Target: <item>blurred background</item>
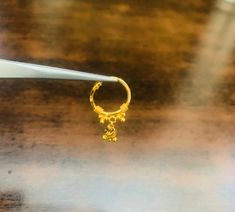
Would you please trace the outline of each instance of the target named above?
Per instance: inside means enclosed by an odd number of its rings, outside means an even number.
[[[132,211],[163,211],[235,212],[235,123],[234,119],[235,91],[235,0],[189,0],[185,1],[165,0],[125,0],[96,0],[92,1],[72,0],[7,0],[0,2],[0,58],[117,76],[122,78],[131,86],[133,97],[126,123],[117,126],[119,139],[117,143],[103,142],[101,138],[103,129],[89,104],[89,94],[94,82],[61,80],[24,80],[0,79],[0,211],[83,211],[87,212]],[[125,96],[125,92],[114,83],[105,83],[97,100],[108,108],[116,108]]]

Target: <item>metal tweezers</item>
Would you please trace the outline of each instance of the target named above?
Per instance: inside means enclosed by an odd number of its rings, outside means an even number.
[[[0,78],[29,78],[34,79],[32,78],[51,79],[59,79],[78,80],[99,81],[104,81],[117,82],[117,78],[115,77],[103,75],[84,72],[66,69],[34,64],[14,61],[2,59],[0,59]]]

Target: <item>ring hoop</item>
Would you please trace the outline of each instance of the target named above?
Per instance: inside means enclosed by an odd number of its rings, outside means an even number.
[[[127,94],[126,101],[120,106],[118,110],[111,112],[106,111],[100,106],[96,105],[94,98],[94,96],[97,90],[102,86],[102,82],[96,82],[93,87],[90,93],[90,101],[91,105],[96,113],[97,113],[100,120],[100,123],[105,123],[107,120],[109,123],[105,132],[103,136],[103,139],[110,141],[115,141],[117,140],[116,135],[116,131],[114,125],[114,123],[118,120],[122,122],[125,122],[125,113],[128,109],[131,99],[131,91],[129,87],[125,81],[120,78],[114,77],[125,89]]]

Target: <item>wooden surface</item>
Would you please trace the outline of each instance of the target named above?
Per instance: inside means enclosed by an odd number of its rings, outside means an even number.
[[[213,6],[214,1],[176,1],[172,0],[160,1],[99,1],[71,1],[61,0],[51,1],[9,0],[0,2],[0,57],[2,58],[118,76],[124,78],[132,88],[133,100],[127,115],[127,122],[118,126],[119,139],[117,143],[106,143],[101,140],[103,126],[98,124],[98,120],[89,105],[88,96],[93,83],[78,81],[44,80],[22,80],[0,79],[0,211],[24,211],[28,212],[47,211],[123,212],[127,211],[196,212],[235,212],[235,139],[234,55],[234,47],[219,72],[209,69],[210,65],[200,71],[196,68],[203,63],[197,62],[202,52],[204,35],[213,29],[206,30],[211,16],[219,11]],[[124,96],[121,90],[114,85],[106,84],[99,98],[100,102],[109,108],[114,108]],[[208,61],[219,62],[210,52],[204,58]]]

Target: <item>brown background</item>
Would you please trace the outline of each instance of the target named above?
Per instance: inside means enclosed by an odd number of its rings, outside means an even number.
[[[89,91],[94,83],[83,81],[42,80],[22,80],[0,79],[0,211],[165,211],[234,211],[235,182],[234,137],[234,106],[235,101],[234,48],[230,52],[219,73],[210,67],[218,61],[211,52],[205,53],[205,60],[213,62],[202,67],[197,62],[198,55],[207,47],[203,41],[206,33],[210,34],[213,27],[206,30],[211,16],[224,13],[214,6],[216,1],[191,0],[185,1],[166,0],[162,1],[119,1],[41,0],[9,0],[0,2],[0,58],[35,63],[116,76],[124,78],[132,89],[133,99],[125,124],[118,125],[118,142],[114,144],[103,142],[101,136],[103,128],[89,105]],[[112,109],[121,102],[124,93],[114,85],[107,83],[99,96],[99,102]],[[231,25],[234,16],[229,17],[227,27]],[[224,42],[220,38],[217,43],[221,40],[221,49]],[[234,47],[234,40],[228,45]]]

